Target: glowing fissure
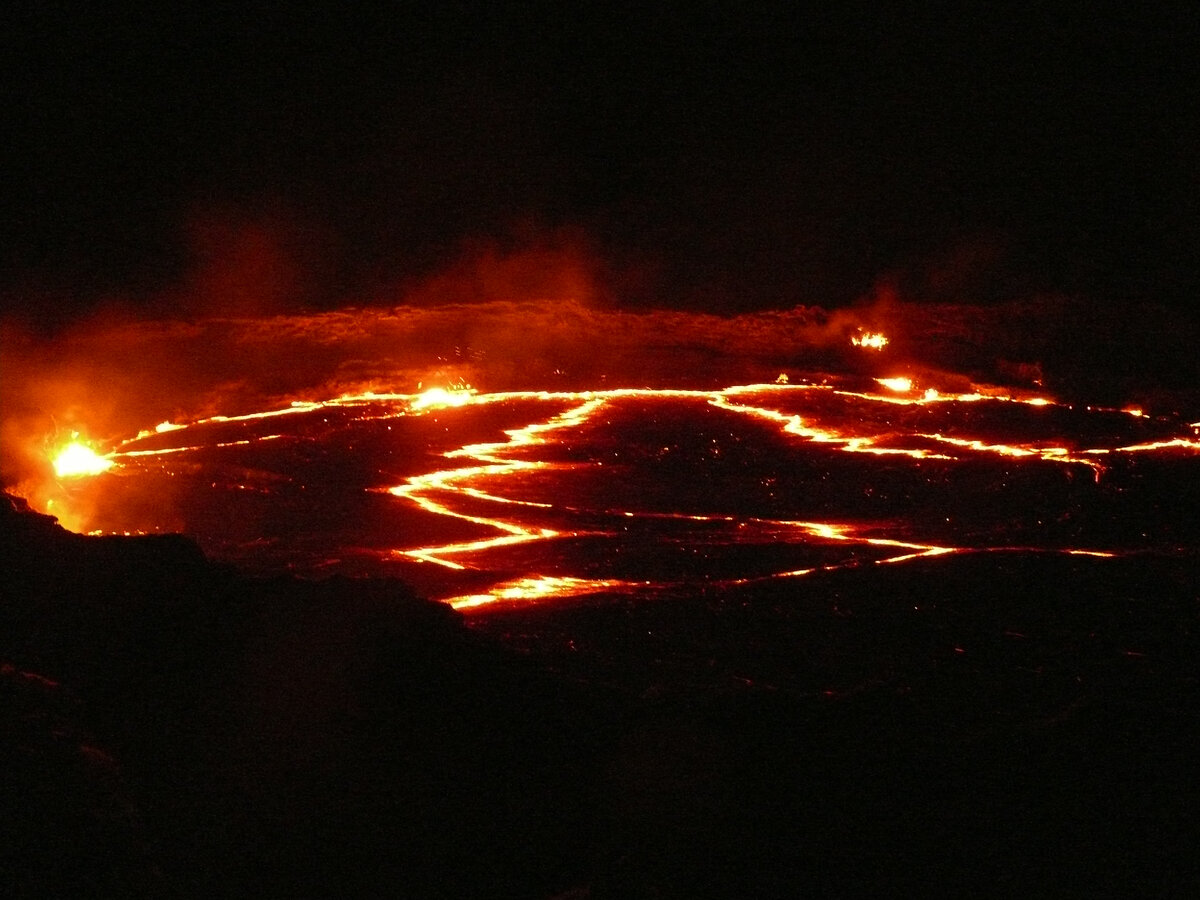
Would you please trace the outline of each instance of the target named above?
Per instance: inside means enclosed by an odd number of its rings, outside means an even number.
[[[848,436],[829,429],[821,429],[806,425],[802,416],[782,413],[771,408],[730,402],[726,391],[710,400],[715,406],[736,413],[753,416],[781,425],[785,432],[819,443],[841,444],[844,451],[880,455],[906,456],[918,459],[938,459],[949,460],[953,457],[933,453],[922,448],[887,448],[874,446],[875,438],[868,436]]]
[[[1097,481],[1106,469],[1094,456],[1107,454],[1143,452],[1175,448],[1200,451],[1200,441],[1184,438],[1177,438],[1109,448],[1093,448],[1073,452],[1067,447],[989,443],[980,440],[956,438],[937,433],[917,433],[912,436],[977,452],[1012,457],[1034,457],[1053,463],[1081,465],[1091,468]],[[832,429],[808,425],[800,415],[782,413],[772,408],[730,402],[729,397],[766,388],[780,390],[779,385],[730,388],[719,393],[712,402],[722,408],[757,416],[781,424],[786,432],[820,443],[841,444],[844,451],[882,455],[903,455],[918,459],[956,460],[961,457],[935,453],[922,448],[883,448],[874,446],[877,437],[845,434]],[[796,385],[796,389],[827,390],[836,395],[899,405],[924,406],[935,403],[988,401],[1002,403],[1019,403],[1037,407],[1059,405],[1043,397],[1021,397],[993,392],[986,394],[979,392],[947,394],[930,387],[918,396],[902,397],[837,389],[828,386]],[[907,377],[875,379],[879,383],[900,394],[914,391],[914,383]],[[1126,408],[1121,410],[1097,410],[1123,413],[1136,418],[1148,418],[1142,410]]]
[[[531,576],[504,582],[494,586],[488,592],[457,596],[443,601],[456,609],[468,609],[496,604],[534,601],[552,598],[556,599],[600,593],[604,591],[623,591],[647,586],[647,582],[630,582],[614,579],[585,579],[563,576]]]
[[[1095,460],[1082,456],[1073,456],[1067,447],[1042,447],[1031,445],[988,444],[978,440],[954,438],[936,433],[919,435],[928,439],[975,451],[1019,458],[1026,457],[1034,457],[1051,462],[1083,465],[1091,468],[1097,481],[1104,470],[1103,466]]]
[[[453,509],[429,496],[437,492],[451,492],[491,501],[510,502],[494,495],[458,483],[477,478],[501,476],[521,471],[550,468],[552,464],[508,458],[507,454],[516,449],[546,442],[544,435],[560,429],[576,427],[601,408],[607,401],[595,397],[545,422],[531,424],[522,428],[506,431],[507,441],[468,445],[444,454],[446,458],[469,458],[489,465],[460,467],[411,477],[403,484],[387,489],[392,495],[412,501],[427,511],[506,532],[508,536],[399,551],[401,555],[458,569],[466,566],[446,557],[522,542],[557,537],[560,533],[550,528],[529,528],[504,519],[470,515]]]
[[[466,564],[451,558],[518,543],[563,537],[564,533],[548,528],[531,528],[503,518],[467,514],[429,496],[442,491],[491,502],[552,508],[551,504],[500,497],[465,483],[473,480],[565,465],[514,459],[509,455],[520,448],[548,442],[551,433],[577,427],[593,417],[615,397],[661,397],[664,392],[629,389],[603,393],[539,395],[560,398],[589,397],[582,404],[551,419],[506,432],[507,441],[471,444],[443,454],[446,459],[465,458],[484,465],[467,466],[416,476],[389,490],[392,495],[410,500],[425,510],[505,532],[502,536],[396,551],[399,555],[456,569],[468,568]],[[955,547],[855,535],[854,525],[826,523],[608,509],[602,514],[630,518],[671,518],[705,522],[725,521],[798,530],[818,539],[890,548],[905,551],[872,561],[876,563],[898,563],[926,557],[994,548]],[[670,395],[706,399],[715,407],[740,414],[757,416],[781,427],[783,431],[817,443],[836,443],[849,452],[902,455],[918,459],[957,459],[923,449],[873,447],[874,437],[848,436],[804,425],[802,417],[763,407],[731,402],[730,397],[785,388],[778,386],[738,386],[715,392],[671,391]],[[494,603],[524,601],[645,587],[644,583],[605,579],[581,579],[536,575],[503,583],[486,592],[451,597],[446,601],[457,608],[475,608]],[[951,445],[1015,456],[1038,456],[1047,460],[1093,463],[1066,456],[1062,448],[1035,450],[947,440]],[[836,564],[775,573],[757,578],[718,580],[717,584],[739,584],[768,579],[798,577],[817,571],[833,571],[849,564]],[[603,536],[603,532],[570,531],[567,536]],[[1104,555],[1105,551],[1077,550],[1068,552]],[[927,395],[916,402],[933,402]],[[521,394],[498,395],[509,399]],[[812,386],[794,386],[802,391]]]
[[[762,407],[747,407],[732,403],[730,399],[743,394],[783,390],[826,390],[841,396],[900,405],[924,405],[930,403],[990,401],[1023,403],[1034,406],[1050,406],[1054,402],[1041,397],[1023,398],[995,391],[948,394],[929,387],[919,397],[899,397],[894,395],[838,389],[826,385],[788,384],[784,376],[774,384],[732,386],[716,391],[677,389],[621,388],[598,391],[510,391],[481,394],[471,388],[433,388],[418,394],[369,391],[349,393],[327,400],[296,400],[281,408],[233,415],[215,415],[184,423],[163,422],[121,443],[113,452],[103,455],[104,459],[182,452],[191,448],[181,447],[133,451],[124,449],[148,438],[203,425],[248,422],[317,411],[326,408],[354,407],[383,402],[399,404],[401,410],[383,415],[420,414],[431,410],[450,409],[476,404],[528,400],[550,401],[607,400],[626,398],[707,398],[722,408],[785,421],[789,432],[819,442],[844,443],[848,451],[908,455],[917,458],[954,458],[931,455],[928,451],[872,447],[874,438],[842,435],[835,431],[804,426],[799,416],[788,416]],[[1085,454],[1144,451],[1177,447],[1199,450],[1200,442],[1180,438],[1110,449],[1081,450]],[[894,392],[909,393],[915,387],[909,377],[874,379]],[[1140,409],[1120,410],[1132,416],[1146,417]],[[473,455],[473,448],[461,448],[459,455]],[[981,448],[1004,446],[979,444]]]
[[[946,403],[1020,403],[1035,407],[1060,405],[1041,397],[1017,397],[984,387],[951,394],[916,386],[908,376],[877,380],[886,393],[856,391],[824,384],[788,384],[783,376],[774,384],[741,385],[715,390],[620,388],[597,391],[520,391],[480,393],[469,387],[437,388],[413,394],[364,391],[321,401],[298,400],[282,408],[236,415],[214,415],[188,423],[164,422],[131,438],[103,457],[80,441],[69,445],[54,462],[59,478],[99,474],[123,461],[245,445],[282,437],[276,433],[210,443],[139,449],[139,442],[171,438],[198,426],[244,423],[341,407],[387,407],[356,419],[415,417],[477,405],[534,401],[567,404],[567,409],[547,418],[504,431],[504,440],[466,444],[441,454],[442,458],[463,463],[408,477],[401,485],[375,488],[435,516],[457,520],[492,532],[480,538],[390,551],[393,558],[430,563],[453,570],[473,569],[471,557],[497,548],[567,538],[608,538],[615,532],[595,527],[575,529],[524,523],[504,510],[534,509],[602,519],[685,520],[701,523],[719,523],[780,533],[785,544],[799,537],[886,550],[886,556],[789,569],[753,577],[705,580],[705,584],[746,584],[777,578],[791,578],[870,563],[891,564],[954,553],[1018,549],[1098,556],[1115,555],[1110,550],[952,546],[873,536],[870,523],[849,524],[621,508],[595,509],[504,495],[483,485],[523,473],[576,470],[605,464],[601,460],[579,463],[530,458],[532,449],[558,441],[624,399],[654,401],[677,399],[703,401],[720,410],[762,422],[788,436],[849,453],[943,461],[960,460],[952,451],[1090,467],[1098,480],[1104,468],[1096,458],[1108,454],[1171,450],[1200,451],[1200,440],[1179,437],[1077,451],[1061,446],[998,443],[931,432],[910,432],[858,423],[855,433],[774,406],[799,391],[894,405],[922,406]],[[445,601],[462,609],[612,591],[646,591],[669,586],[669,582],[577,577],[535,572],[501,581],[485,591],[451,597]],[[466,509],[463,501],[496,507],[486,514]],[[944,453],[925,446],[888,446],[917,440],[936,444]],[[1120,410],[1134,418],[1147,418],[1139,408]]]
[[[1109,449],[1091,449],[1083,452],[1090,454],[1111,453],[1129,453],[1151,451],[1176,448],[1200,451],[1200,441],[1179,438],[1170,440],[1149,442],[1140,444],[1122,446]]]
[[[584,579],[574,577],[537,575],[502,582],[482,593],[463,594],[443,600],[456,609],[473,609],[498,604],[535,601],[604,593],[642,592],[654,588],[665,590],[684,587],[684,582],[656,582],[615,579]],[[911,552],[871,560],[876,564],[892,563],[958,552],[969,552],[974,549],[920,544],[890,539],[857,537],[852,526],[843,524],[763,519],[755,517],[707,516],[664,513],[625,513],[620,515],[643,518],[671,518],[698,521],[735,521],[743,524],[795,529],[812,536],[827,540],[897,548]],[[820,571],[830,572],[861,565],[858,561],[848,562],[777,572],[755,577],[716,579],[706,582],[710,587],[724,588],[801,577]]]
[[[130,458],[151,457],[189,452],[199,452],[207,449],[232,447],[237,446],[247,446],[258,443],[283,438],[282,433],[256,436],[252,438],[218,442],[208,445],[201,445],[165,448],[150,450],[133,450],[115,451],[107,457],[113,461]]]

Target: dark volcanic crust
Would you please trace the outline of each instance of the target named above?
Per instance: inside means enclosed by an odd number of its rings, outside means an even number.
[[[2,751],[3,893],[54,896],[98,890],[115,895],[732,897],[875,892],[1068,895],[1183,894],[1198,886],[1195,749],[1199,737],[1197,573],[1194,560],[1051,558],[1011,552],[850,571],[737,592],[636,602],[615,598],[490,616],[472,624],[391,581],[251,579],[210,563],[184,538],[95,539],[73,535],[8,500],[0,506]]]

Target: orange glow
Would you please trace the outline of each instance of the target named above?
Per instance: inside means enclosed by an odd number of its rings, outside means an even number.
[[[868,349],[881,350],[890,342],[884,334],[876,332],[861,332],[851,338],[852,345]]]
[[[597,580],[555,576],[530,576],[498,584],[485,593],[466,595],[450,598],[444,602],[456,609],[475,608],[499,604],[557,599],[634,586],[618,580]]]
[[[168,421],[164,421],[155,426],[153,429],[142,429],[136,436],[135,440],[139,440],[157,434],[162,434],[182,429],[186,426]]]
[[[705,399],[718,408],[768,420],[787,433],[818,443],[836,444],[846,452],[907,456],[911,458],[951,460],[957,457],[918,447],[875,446],[881,435],[847,434],[806,423],[801,417],[743,401],[752,396],[828,388],[776,385],[737,386],[713,392],[620,389],[606,392],[516,393],[477,395],[476,403],[519,398],[578,401],[578,405],[546,420],[507,431],[507,441],[468,445],[444,454],[447,459],[469,459],[470,464],[411,477],[387,491],[437,515],[459,519],[498,533],[469,540],[393,551],[398,556],[460,570],[474,568],[472,556],[492,549],[533,541],[585,536],[585,532],[559,530],[528,524],[504,507],[553,508],[551,504],[500,496],[482,488],[482,482],[534,470],[569,468],[571,464],[528,459],[523,449],[560,440],[559,434],[594,418],[611,403],[622,398],[690,397]],[[798,531],[818,540],[896,549],[896,553],[874,560],[878,563],[894,563],[968,550],[964,548],[865,535],[849,524],[746,519],[744,526]],[[501,602],[524,601],[621,589],[623,582],[562,577],[529,577],[501,583],[487,592],[457,596],[447,601],[459,608],[478,608]],[[1093,460],[1072,456],[1063,448],[1014,447],[925,435],[952,447],[1019,457],[1037,457],[1057,463],[1080,463],[1100,469]],[[668,518],[724,522],[728,517],[687,515],[679,513],[608,510],[610,514],[633,518]],[[486,515],[465,511],[471,499],[496,505],[496,512]],[[797,577],[819,569],[843,568],[842,564],[778,572],[769,578]],[[918,404],[955,398],[935,391],[909,403]]]
[[[722,409],[754,416],[778,423],[786,433],[809,439],[815,443],[840,444],[842,449],[848,452],[870,453],[876,455],[903,455],[920,459],[932,458],[949,459],[950,457],[933,454],[922,448],[883,448],[875,446],[875,438],[867,435],[847,435],[831,429],[808,425],[799,415],[788,415],[769,408],[729,402],[727,394],[739,389],[731,389],[714,398],[711,402]]]
[[[470,403],[475,393],[469,388],[462,388],[448,389],[437,387],[425,391],[412,400],[410,405],[413,410],[420,410],[434,408],[446,408],[459,407]]]
[[[1113,448],[1112,452],[1129,452],[1150,451],[1175,448],[1195,450],[1200,450],[1200,441],[1179,438],[1167,440],[1156,441]],[[1099,451],[1087,451],[1091,452],[1101,452]]]
[[[659,401],[680,400],[703,404],[752,420],[786,441],[812,443],[815,450],[886,456],[904,465],[977,458],[981,454],[1040,463],[1088,467],[1099,480],[1108,454],[1174,449],[1200,452],[1200,441],[1137,428],[1145,442],[1080,450],[1060,444],[1005,443],[931,430],[944,427],[937,405],[961,402],[1064,407],[1050,398],[1012,395],[997,387],[971,385],[961,393],[943,392],[903,376],[875,379],[880,389],[850,390],[862,382],[789,384],[784,374],[774,383],[703,389],[616,388],[596,391],[516,391],[481,393],[467,386],[436,387],[416,393],[346,392],[326,400],[297,400],[262,411],[162,423],[137,434],[103,457],[77,439],[54,460],[59,477],[100,473],[119,463],[202,450],[253,444],[282,437],[263,428],[231,429],[225,425],[347,408],[352,419],[398,419],[442,411],[424,427],[453,436],[459,407],[510,403],[503,416],[519,415],[531,404],[540,409],[493,441],[439,444],[440,460],[394,477],[402,483],[373,487],[442,522],[427,533],[441,533],[426,545],[404,542],[385,552],[388,558],[405,565],[431,563],[444,569],[435,584],[457,584],[442,591],[453,608],[474,610],[610,592],[645,592],[692,583],[633,581],[558,571],[571,556],[569,540],[598,544],[636,534],[637,522],[684,520],[738,530],[747,542],[768,539],[822,554],[819,562],[795,558],[764,574],[704,582],[711,585],[737,585],[873,564],[894,564],[948,554],[1009,549],[1102,556],[1114,553],[1102,548],[1020,548],[934,543],[951,525],[924,536],[888,521],[831,522],[760,518],[643,508],[605,495],[599,506],[568,507],[556,492],[559,482],[532,476],[551,473],[551,479],[590,467],[606,467],[584,477],[603,483],[609,460],[575,453],[573,432],[590,423],[578,443],[586,446],[593,432],[632,414],[655,415]],[[912,429],[898,413],[901,406],[930,408],[928,433]],[[542,559],[541,552],[555,561],[535,563],[557,574],[521,567],[513,559]],[[531,550],[529,545],[557,540],[565,549]],[[852,400],[850,415],[841,413],[840,399]],[[222,426],[211,434],[196,427],[209,424]],[[1045,417],[1031,413],[1026,419],[1035,424]],[[524,547],[511,556],[502,549]],[[936,475],[947,467],[929,466]]]
[[[546,442],[545,433],[577,426],[604,404],[602,399],[592,399],[547,421],[507,432],[509,441],[465,446],[445,454],[447,458],[467,458],[483,464],[444,470],[411,477],[405,484],[387,489],[390,494],[407,499],[430,512],[502,531],[501,536],[438,546],[400,551],[402,555],[456,569],[463,569],[464,565],[447,557],[465,554],[504,545],[556,537],[559,533],[550,528],[530,528],[499,518],[470,515],[455,510],[448,503],[457,492],[480,499],[504,503],[515,502],[465,486],[461,483],[484,477],[502,476],[520,471],[549,468],[551,464],[507,458],[515,448]],[[447,495],[447,503],[434,499],[440,494]]]
[[[99,455],[91,448],[79,440],[75,440],[66,446],[55,455],[53,462],[55,474],[61,478],[72,478],[96,475],[105,472],[114,465],[113,460]]]
[[[1034,445],[1022,445],[988,444],[978,440],[954,438],[935,433],[922,435],[933,440],[970,450],[1012,457],[1035,457],[1052,462],[1071,463],[1083,465],[1092,468],[1098,481],[1104,468],[1101,464],[1085,455],[1072,455],[1068,449],[1063,447],[1042,447]]]

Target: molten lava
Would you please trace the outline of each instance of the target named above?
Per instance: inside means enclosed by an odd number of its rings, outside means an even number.
[[[260,412],[220,415],[145,429],[104,457],[77,440],[54,459],[59,477],[77,477],[123,466],[122,486],[193,478],[203,488],[265,498],[283,490],[298,498],[326,492],[337,483],[302,473],[331,437],[353,433],[342,452],[355,452],[356,442],[403,439],[402,476],[391,480],[382,464],[364,475],[361,489],[398,505],[409,526],[397,530],[376,565],[399,567],[403,577],[425,578],[430,593],[464,610],[601,593],[646,594],[696,585],[739,585],[869,564],[896,563],[948,554],[1012,549],[1104,556],[1123,549],[1103,543],[1044,537],[1042,520],[1013,523],[1047,486],[1099,484],[1115,454],[1197,453],[1200,440],[1135,409],[1077,411],[1051,400],[984,387],[951,393],[899,376],[875,379],[876,391],[855,380],[740,385],[715,390],[620,388],[592,391],[516,391],[483,393],[461,385],[412,393],[350,392],[325,400],[302,400]],[[1068,441],[1035,439],[1050,417],[1104,417],[1112,438]],[[1029,479],[1030,499],[1017,495],[989,519],[988,507],[1006,500],[1012,480]],[[984,503],[943,490],[960,478]],[[110,530],[160,530],[159,522],[126,521]],[[915,500],[933,489],[939,499]],[[292,453],[300,468],[286,468]]]
[[[411,402],[411,408],[415,410],[459,407],[470,403],[474,394],[469,388],[461,388],[447,389],[439,387],[429,389],[419,395]]]
[[[114,464],[113,460],[100,455],[85,443],[74,440],[57,453],[53,460],[53,467],[56,475],[61,478],[75,478],[100,474],[110,469]]]
[[[879,383],[890,390],[900,393],[907,393],[913,389],[913,383],[911,379],[907,377],[876,378]]]
[[[570,577],[541,576],[532,576],[498,584],[485,593],[471,594],[452,598],[445,601],[455,609],[467,609],[501,603],[528,602],[547,599],[593,594],[608,590],[619,590],[632,586],[617,579],[597,580]]]
[[[881,350],[888,345],[889,340],[884,334],[876,332],[861,332],[851,338],[852,345],[866,349]]]

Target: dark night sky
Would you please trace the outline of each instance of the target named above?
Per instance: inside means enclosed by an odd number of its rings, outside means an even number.
[[[953,13],[953,6],[906,5],[906,12],[842,3],[817,13],[800,4],[696,2],[674,9],[655,4],[403,4],[369,13],[270,4],[124,4],[119,12],[86,12],[44,0],[7,11],[0,75],[5,128],[0,248],[0,285],[8,311],[52,298],[70,315],[108,296],[169,313],[171,288],[254,232],[296,271],[289,302],[313,307],[368,301],[378,289],[438,271],[472,242],[495,240],[504,248],[573,234],[597,256],[618,302],[726,310],[854,301],[888,281],[913,298],[994,300],[1046,290],[1077,292],[1102,303],[1150,299],[1187,304],[1198,286],[1200,138],[1197,20],[1167,13],[1039,10],[1015,19],[993,12]]]

